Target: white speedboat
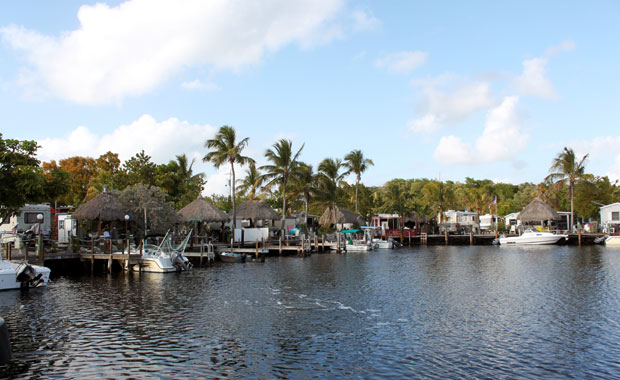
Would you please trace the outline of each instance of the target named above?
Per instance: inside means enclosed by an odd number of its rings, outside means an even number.
[[[373,245],[370,241],[366,242],[360,241],[354,241],[352,244],[348,243],[346,245],[346,252],[363,251],[369,251],[373,249]]]
[[[384,240],[377,238],[373,238],[372,241],[374,247],[372,248],[379,249],[393,249],[394,247],[394,243],[393,239]]]
[[[0,257],[0,290],[15,289],[24,289],[32,287],[37,287],[46,286],[49,280],[51,270],[47,267],[29,264],[27,262],[17,263],[3,261]]]
[[[139,264],[134,265],[133,269],[137,271],[161,273],[186,271],[190,269],[192,265],[187,258],[182,255],[191,235],[191,231],[177,248],[172,246],[172,234],[167,233],[162,241],[159,245],[151,244],[145,244],[143,248],[143,254]]]
[[[616,235],[610,235],[604,241],[606,246],[613,247],[620,247],[620,236]]]
[[[538,231],[526,230],[522,235],[514,237],[509,237],[501,236],[499,239],[499,245],[550,245],[558,243],[562,239],[567,239],[568,236],[564,234],[556,234],[546,231]]]

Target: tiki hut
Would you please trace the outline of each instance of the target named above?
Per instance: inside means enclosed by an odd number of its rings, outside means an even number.
[[[277,220],[281,219],[281,215],[279,214],[268,205],[264,202],[259,200],[249,200],[237,206],[236,210],[237,218],[243,219],[247,219],[251,220],[253,226],[257,221],[262,220]]]
[[[184,222],[228,222],[230,219],[229,215],[220,210],[209,202],[201,197],[198,198],[180,210],[179,213]]]
[[[347,209],[336,206],[329,206],[325,211],[319,220],[320,225],[338,225],[347,224],[360,225],[364,224],[364,220],[362,216],[351,211]]]
[[[101,236],[101,223],[106,222],[119,221],[123,220],[127,212],[124,206],[120,202],[117,197],[108,192],[104,191],[92,199],[80,206],[72,215],[73,218],[79,220],[85,220],[98,221],[97,233]]]
[[[539,222],[543,225],[546,220],[547,222],[554,221],[562,219],[559,214],[550,206],[541,200],[535,197],[520,213],[518,218],[522,223],[526,223]]]
[[[123,220],[127,211],[123,205],[120,202],[117,197],[108,192],[102,192],[94,198],[81,205],[72,215],[73,219],[82,220],[84,219],[91,220],[110,221]]]

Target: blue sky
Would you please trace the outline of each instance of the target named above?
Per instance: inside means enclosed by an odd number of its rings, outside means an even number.
[[[185,1],[135,0],[98,3],[85,1],[42,1],[0,2],[0,76],[1,132],[5,138],[34,139],[41,145],[39,156],[44,161],[78,155],[97,157],[110,149],[126,159],[143,149],[161,164],[183,153],[199,159],[194,168],[207,174],[208,182],[205,193],[225,193],[228,172],[199,161],[206,151],[202,144],[223,124],[234,126],[240,137],[250,137],[247,153],[263,164],[263,152],[281,137],[291,139],[296,147],[305,144],[301,159],[316,166],[325,157],[342,157],[352,149],[360,149],[376,163],[361,179],[366,185],[380,185],[393,178],[436,178],[462,181],[466,177],[516,183],[542,181],[553,158],[566,145],[581,155],[590,153],[587,168],[593,174],[620,179],[620,134],[618,85],[620,81],[620,3],[616,1],[472,2],[306,0]]]

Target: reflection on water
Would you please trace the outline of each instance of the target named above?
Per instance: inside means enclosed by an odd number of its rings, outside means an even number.
[[[295,257],[272,258],[265,263],[225,264],[180,274],[132,273],[59,278],[51,282],[48,289],[35,289],[25,293],[10,291],[0,293],[0,314],[8,323],[15,360],[0,368],[0,378],[124,378],[137,377],[182,378],[193,377],[226,378],[469,378],[612,377],[620,374],[620,252],[599,247],[449,247],[439,246],[352,254],[319,254],[303,259]]]

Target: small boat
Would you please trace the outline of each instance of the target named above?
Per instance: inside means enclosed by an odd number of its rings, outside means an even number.
[[[387,240],[383,240],[378,238],[374,238],[372,241],[373,244],[375,249],[393,249],[394,247],[394,242],[392,238],[390,238]]]
[[[568,236],[564,234],[556,234],[546,231],[540,231],[526,230],[522,235],[514,237],[510,237],[502,236],[499,239],[499,245],[550,245],[558,243],[562,239],[566,240]]]
[[[609,235],[604,241],[606,246],[613,247],[620,247],[620,236],[618,235]]]
[[[0,256],[0,290],[15,289],[25,289],[33,287],[39,287],[47,285],[51,271],[49,268],[43,266],[33,265],[26,262],[18,263],[3,261]]]
[[[371,237],[369,236],[367,232],[360,229],[355,229],[351,230],[344,230],[340,231],[345,237],[345,248],[347,252],[368,251],[372,250],[374,248],[373,246]],[[355,235],[359,233],[364,233],[364,239],[354,239]]]
[[[219,258],[222,262],[235,263],[244,263],[246,260],[246,253],[229,252],[223,251],[225,252],[218,252],[218,256]]]
[[[142,257],[139,264],[135,265],[133,269],[138,271],[147,272],[162,273],[188,271],[192,266],[188,259],[183,256],[184,251],[192,232],[191,230],[178,247],[172,247],[172,235],[169,231],[159,245],[149,244],[144,244]]]

